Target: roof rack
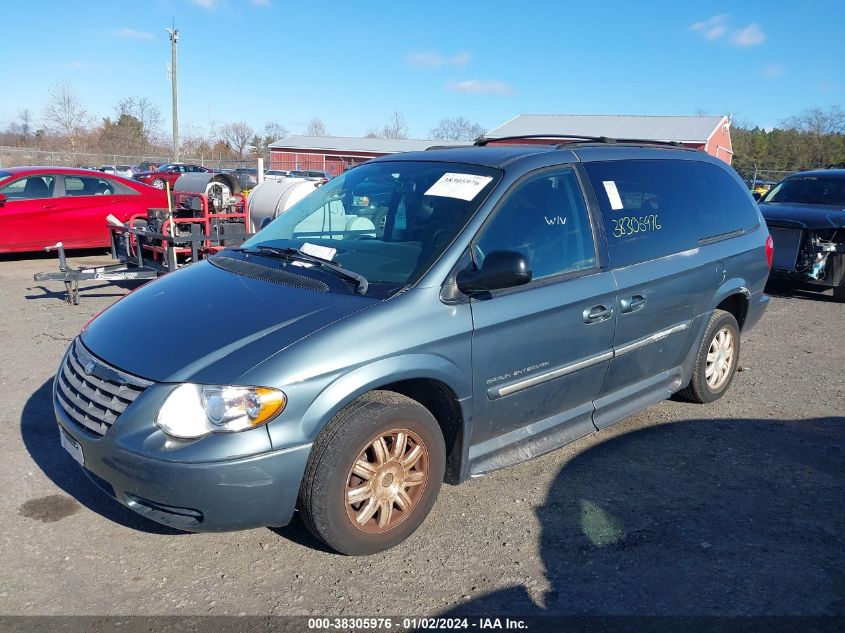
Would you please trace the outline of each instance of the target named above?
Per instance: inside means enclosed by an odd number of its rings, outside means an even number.
[[[683,144],[677,141],[663,141],[651,139],[621,138],[615,138],[604,136],[588,136],[569,134],[532,134],[493,138],[486,138],[482,137],[475,141],[474,146],[486,146],[489,142],[531,139],[566,139],[566,142],[556,144],[556,149],[564,149],[576,144],[598,143],[605,144],[635,144],[666,147],[686,148]]]
[[[473,145],[478,146],[486,146],[489,142],[496,141],[523,140],[526,139],[568,139],[572,141],[615,142],[615,140],[608,137],[600,136],[601,137],[565,134],[533,134],[529,135],[520,135],[492,138],[480,137],[475,141]]]
[[[435,145],[427,147],[425,151],[434,150],[450,149],[465,148],[469,148],[475,146],[472,144],[463,144],[459,145]]]

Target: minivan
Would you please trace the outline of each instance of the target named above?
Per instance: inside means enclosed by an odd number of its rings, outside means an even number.
[[[730,386],[739,362],[740,335],[759,320],[769,300],[764,290],[772,258],[771,239],[750,193],[730,166],[704,153],[661,144],[594,139],[519,145],[469,146],[401,154],[369,161],[330,181],[240,245],[169,274],[129,294],[91,321],[71,344],[56,377],[53,394],[61,442],[96,484],[124,505],[157,522],[186,531],[215,531],[286,525],[297,511],[308,528],[332,549],[347,554],[370,554],[396,545],[413,533],[431,510],[443,482],[454,484],[544,453],[602,429],[675,393],[701,404],[719,399]],[[373,224],[370,196],[357,194],[360,183],[370,192],[378,181],[391,195],[379,197],[385,221]],[[152,323],[167,324],[141,347],[134,335]]]

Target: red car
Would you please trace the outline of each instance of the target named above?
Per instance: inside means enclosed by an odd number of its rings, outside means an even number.
[[[117,176],[90,170],[60,167],[15,167],[0,169],[0,253],[36,251],[62,240],[66,248],[89,248],[104,247],[110,244],[106,218],[110,213],[123,223],[136,212],[146,214],[148,208],[167,208],[167,193],[143,184]]]
[[[132,177],[136,180],[152,186],[158,189],[165,189],[165,183],[168,182],[172,191],[175,181],[182,175],[186,173],[210,172],[214,171],[199,165],[179,163],[170,163],[161,166],[155,170],[137,173]]]

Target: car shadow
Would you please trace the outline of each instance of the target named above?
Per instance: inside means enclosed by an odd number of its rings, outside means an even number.
[[[52,402],[52,379],[44,383],[26,402],[21,417],[21,433],[24,444],[33,461],[54,484],[85,507],[111,521],[137,531],[155,534],[174,535],[187,533],[151,521],[126,508],[106,494],[90,481],[70,455],[60,447],[59,435]]]
[[[306,548],[337,556],[342,556],[328,547],[311,533],[305,525],[297,510],[288,526],[281,527],[268,528],[282,538],[289,541]]]
[[[124,296],[127,290],[131,291],[150,280],[132,280],[130,281],[119,281],[102,283],[95,286],[80,284],[79,289],[79,300],[81,301],[86,298],[115,298]],[[61,281],[56,281],[57,287],[55,289],[40,285],[28,287],[27,291],[40,290],[41,294],[28,294],[23,297],[29,300],[52,300],[56,301],[67,302],[67,293]],[[124,291],[104,292],[91,292],[96,290],[111,289],[116,286]]]
[[[789,284],[782,282],[776,282],[770,281],[765,288],[765,292],[771,296],[782,298],[792,298],[823,302],[837,303],[837,301],[833,296],[830,288],[823,288],[806,284]]]
[[[691,420],[661,425],[616,436],[586,450],[560,470],[537,513],[541,527],[539,550],[548,589],[532,589],[517,584],[464,602],[440,616],[761,616],[844,616],[845,607],[845,417],[835,417],[794,421],[753,419]],[[510,576],[507,564],[494,573]]]
[[[4,253],[0,254],[0,262],[13,261],[38,260],[54,260],[58,268],[58,257],[56,251],[46,251],[42,249],[37,251],[16,253]],[[109,250],[106,246],[101,248],[87,249],[75,249],[66,251],[67,257],[70,260],[77,258],[93,256],[98,256],[109,257]]]

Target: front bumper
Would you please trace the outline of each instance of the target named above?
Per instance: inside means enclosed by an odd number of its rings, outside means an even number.
[[[247,457],[216,461],[190,463],[155,459],[126,450],[115,441],[115,434],[119,432],[119,423],[101,437],[84,430],[68,417],[56,400],[54,391],[54,409],[59,425],[81,446],[85,461],[83,469],[96,485],[123,505],[154,521],[179,529],[198,532],[223,531],[286,525],[293,516],[300,484],[311,448],[308,444]]]

